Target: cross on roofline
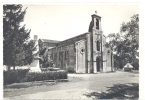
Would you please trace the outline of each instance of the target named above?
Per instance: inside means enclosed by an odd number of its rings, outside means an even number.
[[[96,16],[97,14],[97,9],[95,12]]]

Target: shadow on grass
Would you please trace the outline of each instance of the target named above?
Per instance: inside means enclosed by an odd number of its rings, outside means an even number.
[[[109,88],[106,92],[94,92],[86,94],[83,94],[90,98],[93,98],[91,97],[98,99],[135,99],[137,100],[139,97],[139,85],[136,83],[130,83],[126,84],[117,84],[112,87],[106,87]]]

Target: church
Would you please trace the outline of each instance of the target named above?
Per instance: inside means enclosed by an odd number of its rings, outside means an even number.
[[[53,67],[51,66],[65,70],[69,71],[67,72],[80,73],[91,73],[106,72],[113,71],[114,69],[113,53],[112,52],[109,48],[106,47],[106,38],[103,34],[103,32],[101,26],[101,17],[96,14],[92,14],[94,15],[91,15],[92,19],[90,23],[88,32],[86,33],[81,34],[77,36],[67,39],[63,41],[59,41],[44,39],[39,39],[39,49],[45,52],[40,52],[40,57],[45,56],[49,59],[47,59],[48,63],[48,67]]]

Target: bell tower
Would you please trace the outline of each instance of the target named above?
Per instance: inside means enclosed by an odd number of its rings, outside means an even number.
[[[90,36],[90,45],[91,51],[90,56],[91,54],[90,58],[92,70],[91,71],[92,73],[96,73],[102,71],[102,65],[103,67],[102,60],[103,62],[102,57],[103,59],[102,55],[103,57],[102,52],[102,34],[101,21],[101,17],[97,15],[97,11],[95,11],[95,14],[91,15],[92,19],[92,22],[91,20],[89,28]]]
[[[97,15],[97,11],[95,11],[95,14],[91,15],[92,19],[91,23],[90,21],[89,32],[92,32],[93,30],[97,31],[95,30],[101,30],[101,17]]]

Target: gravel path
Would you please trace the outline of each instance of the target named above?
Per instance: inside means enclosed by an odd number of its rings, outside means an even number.
[[[5,90],[4,91],[4,95],[6,100],[13,99],[51,99],[89,99],[95,98],[93,96],[91,97],[86,97],[88,96],[84,95],[93,92],[104,92],[109,88],[107,87],[112,87],[113,85],[120,84],[134,83],[138,83],[139,82],[138,79],[139,75],[137,74],[126,72],[114,72],[116,73],[111,73],[93,74],[69,74],[68,76],[69,82],[64,82],[56,84],[49,86],[46,85],[34,87],[29,87],[29,88],[13,90],[14,91],[9,92]]]

